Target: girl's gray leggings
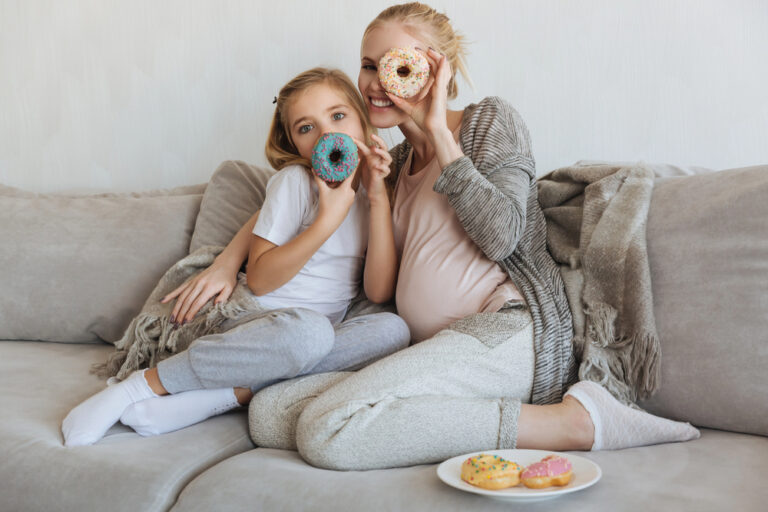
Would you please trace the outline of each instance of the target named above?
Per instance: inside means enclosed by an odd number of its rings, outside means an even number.
[[[346,320],[334,327],[326,316],[306,308],[287,308],[283,309],[256,311],[225,322],[221,333],[204,336],[194,341],[187,350],[158,363],[158,375],[164,387],[171,393],[200,389],[235,387],[247,387],[255,391],[278,381],[312,373],[357,369],[408,346],[410,339],[408,327],[400,317],[388,312],[368,314]]]
[[[520,404],[530,402],[534,368],[533,323],[527,307],[506,308],[498,313],[479,313],[456,322],[432,338],[383,359],[355,373],[332,373],[294,379],[265,389],[256,395],[251,404],[249,421],[253,440],[260,447],[296,448],[311,465],[332,469],[361,470],[433,463],[460,454],[483,450],[515,447]]]

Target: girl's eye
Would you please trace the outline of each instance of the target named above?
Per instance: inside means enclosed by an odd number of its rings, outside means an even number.
[[[312,128],[312,125],[308,124],[300,126],[298,130],[300,134],[305,134],[309,132]]]
[[[342,120],[345,116],[345,114],[341,112],[339,112],[333,114],[333,120],[337,121]]]
[[[365,70],[376,71],[376,67],[374,65],[370,64],[366,64],[361,67]]]

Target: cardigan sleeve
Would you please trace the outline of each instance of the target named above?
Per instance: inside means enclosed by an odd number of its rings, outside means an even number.
[[[462,144],[464,151],[472,157],[464,156],[446,166],[434,185],[434,191],[445,195],[455,211],[467,234],[492,261],[500,261],[509,257],[514,251],[525,229],[527,205],[532,183],[536,175],[528,131],[518,113],[503,100],[494,97],[483,100],[471,113],[468,135],[462,132]]]

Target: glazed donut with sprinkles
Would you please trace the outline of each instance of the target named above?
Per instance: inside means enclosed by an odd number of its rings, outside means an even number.
[[[378,73],[379,81],[387,92],[406,99],[417,95],[427,82],[430,74],[430,64],[424,55],[414,48],[392,48],[379,60]]]
[[[312,167],[314,172],[323,180],[329,183],[336,183],[345,180],[356,168],[359,162],[359,158],[357,146],[351,137],[342,133],[327,133],[319,138],[312,152]]]
[[[481,454],[469,458],[462,464],[461,475],[462,480],[472,485],[486,489],[495,490],[511,487],[519,484],[522,467],[516,463],[505,459],[497,455]]]

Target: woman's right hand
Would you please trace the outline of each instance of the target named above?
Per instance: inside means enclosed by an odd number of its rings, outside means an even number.
[[[213,264],[165,296],[160,303],[166,303],[175,298],[177,299],[170,318],[173,323],[179,326],[192,320],[201,308],[213,297],[217,295],[214,304],[225,302],[231,296],[237,281],[237,271],[234,272],[229,268],[214,261]]]
[[[401,110],[414,120],[418,127],[430,137],[437,133],[448,129],[446,122],[447,116],[447,90],[452,74],[451,67],[446,56],[430,48],[424,54],[430,64],[430,76],[425,85],[418,95],[407,100],[385,91],[388,98]]]
[[[361,180],[366,190],[370,202],[372,206],[376,203],[384,203],[389,209],[389,201],[385,181],[390,172],[390,167],[392,159],[385,141],[379,136],[372,134],[371,138],[374,143],[370,148],[363,141],[353,138],[362,156],[362,161],[360,165],[365,164],[362,173]]]

